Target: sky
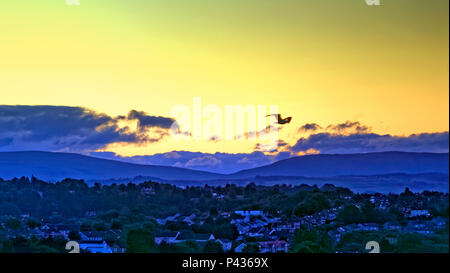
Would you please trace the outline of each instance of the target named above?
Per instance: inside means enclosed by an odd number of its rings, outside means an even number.
[[[449,108],[449,13],[448,0],[382,0],[382,6],[367,6],[364,0],[278,0],[189,0],[126,0],[81,0],[79,6],[68,6],[65,0],[2,0],[0,9],[0,151],[25,150],[65,151],[94,154],[146,163],[156,163],[203,168],[202,161],[216,168],[222,165],[224,173],[231,170],[225,167],[240,160],[236,168],[258,165],[289,156],[313,153],[339,153],[393,150],[448,152]],[[261,148],[261,140],[225,140],[193,139],[176,140],[167,133],[170,122],[178,119],[172,113],[173,106],[184,105],[192,109],[194,98],[201,98],[202,105],[215,105],[224,110],[227,105],[260,105],[265,106],[276,105],[283,116],[293,116],[292,122],[279,128],[279,145],[269,153]],[[185,151],[189,156],[174,155],[171,151]],[[174,156],[180,161],[163,161]]]

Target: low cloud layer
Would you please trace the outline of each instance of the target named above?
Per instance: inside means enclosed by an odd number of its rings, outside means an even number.
[[[174,121],[173,119],[159,116],[150,116],[144,112],[142,111],[131,110],[126,118],[128,120],[137,120],[138,122],[138,129],[141,131],[145,131],[150,128],[152,128],[170,129],[170,128]]]
[[[338,124],[333,124],[326,127],[326,131],[333,132],[339,134],[356,134],[354,133],[361,134],[371,133],[371,128],[367,126],[363,125],[358,121],[346,121],[346,122]]]
[[[240,170],[252,168],[272,163],[278,159],[276,155],[267,155],[261,152],[233,154],[223,153],[208,153],[181,151],[173,151],[166,153],[161,153],[153,155],[126,157],[120,156],[110,152],[94,152],[90,154],[93,156],[108,159],[118,160],[132,163],[141,164],[160,165],[171,166],[206,171],[224,173],[232,173]]]
[[[319,125],[315,123],[307,123],[299,128],[298,130],[300,133],[305,132],[314,132],[323,128]]]
[[[449,132],[437,133],[429,133],[415,134],[408,136],[401,136],[383,135],[372,133],[362,134],[364,133],[358,133],[346,135],[328,133],[328,132],[314,134],[299,139],[295,145],[290,149],[295,152],[300,152],[312,149],[319,151],[323,154],[338,153],[365,153],[372,152],[395,151],[418,152],[432,152],[441,153],[449,151]]]
[[[449,149],[449,132],[437,133],[430,133],[416,134],[408,136],[403,136],[380,135],[372,133],[366,134],[359,134],[341,135],[334,133],[323,132],[323,133],[312,134],[307,137],[300,138],[295,145],[291,146],[280,139],[277,150],[270,153],[259,151],[251,153],[230,154],[224,153],[206,153],[182,151],[175,151],[147,156],[142,156],[124,157],[108,152],[101,152],[91,153],[91,155],[98,157],[140,164],[147,164],[172,166],[212,172],[229,173],[270,164],[277,161],[297,156],[316,154],[337,154],[360,153],[391,151],[422,152],[429,152],[448,153]],[[261,149],[260,145],[256,145],[255,149]]]
[[[58,151],[66,151],[79,152],[92,151],[103,148],[109,144],[116,143],[131,143],[140,144],[158,141],[168,134],[169,123],[173,123],[173,119],[162,117],[155,117],[133,110],[125,117],[113,117],[80,107],[52,106],[0,106],[0,151],[31,150]],[[134,131],[127,126],[121,127],[117,124],[122,120],[137,121],[138,129]],[[156,130],[151,135],[147,133],[149,128]]]
[[[305,124],[298,129],[298,138],[294,145],[283,140],[279,140],[276,146],[269,150],[262,144],[257,144],[252,153],[229,154],[225,153],[208,153],[181,151],[176,151],[144,156],[123,157],[111,152],[95,152],[106,147],[110,144],[120,143],[142,145],[157,142],[169,135],[170,128],[175,121],[171,118],[149,115],[142,111],[132,110],[126,115],[113,117],[80,107],[52,106],[0,106],[0,151],[15,151],[34,150],[71,152],[89,154],[99,157],[141,164],[173,166],[213,172],[228,173],[269,164],[279,160],[301,155],[316,154],[362,153],[390,151],[423,152],[449,152],[449,132],[433,133],[423,133],[404,136],[383,135],[372,132],[371,128],[356,121],[348,121],[338,124],[324,126],[314,123]]]

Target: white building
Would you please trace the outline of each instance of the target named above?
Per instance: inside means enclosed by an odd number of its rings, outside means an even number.
[[[163,232],[163,233],[156,235],[154,239],[156,244],[160,245],[162,242],[171,243],[176,243],[180,234],[180,232]]]
[[[234,212],[236,213],[234,214],[237,214],[243,216],[261,216],[263,215],[263,211],[259,210],[238,210]]]
[[[242,253],[242,252],[246,246],[246,245],[247,244],[243,243],[241,244],[235,248],[235,252],[238,253]]]
[[[429,217],[430,215],[429,211],[427,210],[410,210],[408,214],[409,217],[417,217],[422,216]]]
[[[99,242],[89,241],[91,242],[82,242],[79,244],[80,248],[81,249],[86,251],[90,253],[113,253],[112,249],[105,241]]]
[[[232,241],[231,241],[227,239],[217,239],[216,241],[220,243],[222,246],[223,251],[226,252],[230,251],[232,247]]]

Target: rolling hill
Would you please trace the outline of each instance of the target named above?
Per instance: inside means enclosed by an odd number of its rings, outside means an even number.
[[[218,174],[173,167],[152,165],[144,165],[134,164],[111,160],[101,159],[77,154],[65,153],[39,152],[0,152],[0,178],[9,179],[14,177],[29,176],[33,175],[41,179],[51,181],[57,181],[66,178],[83,179],[87,180],[98,179],[125,178],[131,178],[137,176],[150,176],[168,180],[183,179],[195,180],[214,179],[222,177]]]
[[[166,166],[132,164],[118,161],[96,158],[77,154],[45,152],[0,152],[0,178],[9,179],[14,177],[29,176],[33,175],[41,179],[51,181],[57,181],[68,177],[77,179],[94,180],[105,180],[109,179],[132,178],[139,176],[157,178],[166,181],[206,181],[219,180],[231,182],[239,180],[253,180],[258,177],[303,177],[318,178],[342,176],[369,176],[394,173],[405,174],[438,173],[449,174],[449,154],[393,152],[359,154],[317,155],[302,156],[279,161],[272,164],[227,175]]]
[[[304,156],[291,158],[279,161],[269,165],[242,171],[229,175],[229,178],[242,178],[260,176],[294,176],[317,177],[327,177],[349,175],[372,175],[396,173],[414,174],[425,173],[449,173],[449,153],[420,153],[398,152],[380,152],[378,153],[354,154],[338,154],[330,155],[324,154]]]

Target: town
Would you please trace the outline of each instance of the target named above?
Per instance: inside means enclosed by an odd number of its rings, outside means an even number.
[[[251,183],[243,187],[230,184],[219,187],[210,186],[182,187],[152,182],[104,185],[97,183],[90,185],[81,180],[68,179],[55,183],[44,182],[34,177],[30,178],[23,177],[10,180],[0,180],[0,252],[22,253],[35,252],[68,252],[65,247],[68,241],[78,242],[81,252],[90,253],[274,253],[284,252],[305,253],[364,253],[367,241],[379,242],[381,252],[448,252],[449,218],[448,210],[449,204],[448,193],[426,191],[421,193],[415,193],[406,188],[402,194],[355,193],[348,189],[327,184],[321,187],[306,185],[289,185],[259,186]]]

